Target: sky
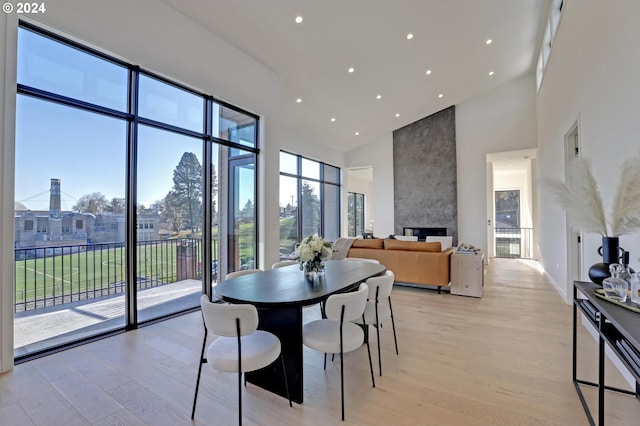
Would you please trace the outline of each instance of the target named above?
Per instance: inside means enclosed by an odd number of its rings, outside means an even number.
[[[15,199],[33,210],[48,210],[50,178],[61,179],[62,210],[70,210],[81,196],[100,191],[108,200],[125,197],[127,121],[73,108],[19,94],[17,101]],[[19,32],[18,69],[18,83],[121,111],[127,111],[127,69],[43,37],[21,28]],[[173,171],[185,152],[193,152],[202,165],[202,140],[140,125],[138,129],[137,202],[146,206],[163,199],[173,186]],[[153,79],[141,76],[139,112],[149,118],[194,130],[202,129],[203,102],[202,98]],[[249,198],[253,199],[253,186],[241,188],[239,204],[242,208]],[[214,148],[214,166],[218,163],[218,152]],[[218,115],[214,110],[214,127]]]

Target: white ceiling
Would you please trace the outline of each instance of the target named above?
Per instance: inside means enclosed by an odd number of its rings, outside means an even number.
[[[340,151],[348,151],[440,110],[492,89],[533,71],[550,0],[190,0],[162,0],[180,13],[261,62],[280,76],[283,125],[295,135],[330,146]],[[300,14],[305,20],[297,25],[293,19]],[[414,33],[412,41],[405,38],[408,33]],[[356,68],[353,74],[346,72],[350,66]],[[494,40],[490,45],[484,44],[487,39]]]

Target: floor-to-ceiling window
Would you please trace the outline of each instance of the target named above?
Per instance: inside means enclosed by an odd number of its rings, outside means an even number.
[[[292,258],[296,242],[309,235],[318,234],[330,241],[335,241],[340,235],[340,169],[333,166],[297,155],[281,151],[280,156],[280,259]]]
[[[197,307],[202,290],[209,292],[221,269],[232,270],[256,263],[257,243],[255,194],[258,145],[258,117],[130,64],[22,22],[18,33],[18,87],[16,132],[15,223],[15,353],[17,358],[113,330],[136,327],[140,323]]]
[[[364,231],[365,205],[365,194],[349,192],[348,195],[347,209],[348,223],[348,237],[354,237],[363,235]]]

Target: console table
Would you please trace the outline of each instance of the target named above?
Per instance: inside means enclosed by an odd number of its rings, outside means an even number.
[[[596,424],[581,389],[580,385],[598,387],[598,425],[604,425],[604,406],[605,390],[613,391],[635,396],[640,399],[640,314],[626,309],[596,297],[593,292],[601,287],[593,283],[574,281],[573,306],[573,382],[587,417],[591,425]],[[598,373],[598,383],[577,379],[577,333],[578,309],[582,312],[590,323],[597,329],[599,334]],[[618,356],[636,380],[636,388],[635,392],[605,385],[605,342],[617,356]],[[578,298],[579,292],[585,298]]]

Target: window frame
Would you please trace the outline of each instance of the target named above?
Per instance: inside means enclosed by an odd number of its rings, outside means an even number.
[[[136,207],[137,193],[136,163],[138,136],[138,128],[143,125],[180,135],[197,138],[202,141],[203,163],[203,204],[205,210],[210,208],[210,191],[206,191],[212,166],[206,161],[210,156],[211,147],[217,145],[226,147],[230,152],[233,148],[254,156],[254,210],[256,214],[254,242],[255,261],[259,262],[260,232],[257,213],[260,207],[257,191],[259,187],[259,168],[261,148],[260,131],[261,120],[259,116],[215,97],[192,88],[128,61],[123,60],[104,52],[27,21],[18,19],[18,31],[28,31],[102,60],[122,67],[128,71],[126,82],[128,95],[128,103],[126,111],[122,111],[19,83],[15,86],[17,96],[24,96],[107,117],[123,120],[127,125],[125,172],[125,223],[126,228],[124,246],[128,248],[127,265],[126,318],[122,330],[132,330],[143,324],[159,320],[137,321],[137,292],[136,285],[137,262],[136,247],[138,240],[137,230],[140,225],[137,221],[138,215]],[[202,98],[203,127],[197,131],[139,116],[138,106],[139,96],[139,80],[141,75],[145,76]],[[234,111],[253,119],[253,146],[220,138],[218,133],[214,132],[210,117],[216,106]],[[203,292],[211,293],[211,274],[207,273],[203,279]],[[205,248],[210,244],[203,244],[203,261],[210,262],[211,251]],[[36,233],[46,232],[48,227],[39,228],[37,220],[33,220],[33,227]],[[195,310],[200,307],[195,307],[169,314],[170,316]],[[203,232],[203,241],[211,238],[211,231]],[[203,231],[207,230],[209,224],[205,215],[203,221]],[[115,228],[118,224],[112,223],[111,228]],[[148,227],[153,228],[153,222]]]
[[[319,195],[320,199],[320,235],[326,238],[325,233],[325,190],[328,185],[338,188],[338,194],[342,194],[342,187],[341,170],[339,167],[320,161],[284,150],[279,153],[284,153],[296,157],[296,166],[298,172],[294,173],[279,171],[279,176],[284,176],[293,178],[297,180],[297,192],[296,190],[297,204],[296,212],[297,218],[297,230],[298,240],[307,236],[302,234],[303,228],[303,224],[302,209],[299,204],[302,194],[302,181],[309,181],[319,183],[320,193]],[[303,175],[303,160],[315,162],[319,164],[319,178],[317,179]],[[342,197],[339,195],[338,200],[336,224],[338,232],[337,239],[342,235],[341,221],[342,219],[341,211]],[[325,166],[331,167],[337,170],[337,178],[335,182],[325,180]]]

